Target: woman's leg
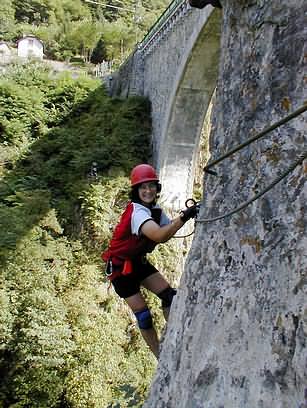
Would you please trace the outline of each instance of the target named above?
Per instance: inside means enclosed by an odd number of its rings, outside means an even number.
[[[168,288],[171,289],[170,285],[164,277],[158,272],[149,276],[142,281],[142,285],[147,289],[159,296],[159,294],[164,293],[162,292],[168,289]],[[169,316],[170,309],[170,305],[166,305],[168,306],[162,306],[162,309],[165,320],[167,321]]]
[[[136,316],[137,318],[140,331],[145,341],[153,353],[158,360],[159,352],[159,342],[156,331],[152,325],[151,321],[151,317],[146,303],[144,299],[140,293],[136,294],[124,299],[126,302]]]

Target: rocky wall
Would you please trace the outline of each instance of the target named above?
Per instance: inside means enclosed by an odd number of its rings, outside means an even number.
[[[307,261],[306,212],[307,192],[306,185],[307,165],[306,161],[264,196],[243,211],[223,220],[211,223],[198,222],[191,249],[172,310],[157,370],[145,408],[307,408]],[[213,159],[306,103],[306,19],[307,5],[305,0],[274,0],[269,2],[260,0],[224,0],[220,70],[215,104],[212,115],[212,130],[210,138],[210,151]],[[205,175],[204,196],[199,219],[213,217],[234,208],[263,188],[292,163],[306,147],[307,114],[304,113],[215,167],[219,176]]]

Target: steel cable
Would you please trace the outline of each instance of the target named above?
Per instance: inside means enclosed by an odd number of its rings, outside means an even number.
[[[198,223],[208,223],[216,221],[230,216],[242,210],[262,196],[267,192],[270,190],[277,184],[281,181],[291,172],[307,158],[307,151],[304,152],[304,153],[300,155],[296,161],[286,170],[264,189],[242,204],[231,211],[227,213],[213,218],[203,219],[196,219],[195,222]]]
[[[210,174],[216,175],[215,171],[209,170],[209,169],[235,153],[279,127],[294,118],[298,116],[307,110],[307,103],[304,103],[304,105],[282,119],[269,126],[262,131],[257,134],[246,141],[227,152],[204,167],[204,171]],[[202,219],[195,219],[195,223],[209,223],[217,221],[228,217],[242,210],[265,194],[273,188],[277,184],[281,181],[299,165],[307,158],[307,151],[303,152],[293,164],[265,188],[250,199],[246,201],[239,206],[232,210],[224,214],[212,218]],[[187,235],[181,236],[175,236],[172,238],[183,238],[191,236],[195,232],[195,228],[192,232]]]
[[[241,144],[232,149],[221,156],[204,167],[204,171],[209,173],[213,173],[212,171],[208,171],[210,168],[219,163],[223,160],[227,158],[245,147],[264,136],[268,133],[274,130],[294,118],[298,116],[307,110],[307,102],[303,106],[296,110],[279,121],[273,124],[266,128],[262,131]]]

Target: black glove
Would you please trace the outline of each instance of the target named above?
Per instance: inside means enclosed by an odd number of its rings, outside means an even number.
[[[180,217],[181,219],[184,223],[190,219],[196,217],[199,211],[199,205],[196,204],[196,205],[191,206],[180,212]]]

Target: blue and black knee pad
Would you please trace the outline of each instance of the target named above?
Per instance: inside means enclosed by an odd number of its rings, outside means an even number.
[[[171,306],[173,298],[176,295],[177,291],[176,289],[169,287],[165,289],[157,295],[161,300],[162,302],[162,307],[164,308],[168,308]]]
[[[136,317],[138,324],[139,328],[142,329],[146,330],[152,328],[153,326],[152,317],[150,312],[148,308],[146,308],[142,310],[134,313]]]

